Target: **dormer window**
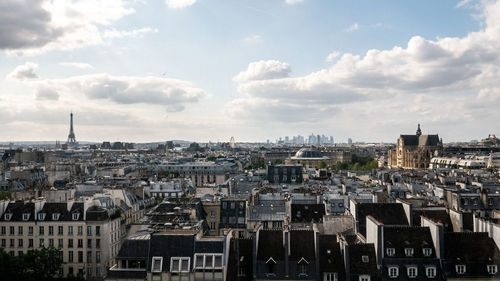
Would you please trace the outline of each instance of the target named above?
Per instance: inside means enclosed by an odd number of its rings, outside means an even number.
[[[367,255],[363,255],[362,258],[362,262],[364,263],[368,263],[369,261],[369,257]]]
[[[28,213],[23,213],[22,216],[23,221],[28,221],[30,216],[30,214]]]
[[[52,220],[56,221],[59,220],[60,214],[61,213],[53,213],[52,216]]]
[[[497,265],[487,265],[487,270],[489,274],[493,275],[497,273],[498,271],[498,269]]]
[[[79,219],[79,215],[81,214],[77,213],[73,213],[72,216],[72,220],[78,220]]]
[[[170,268],[170,272],[176,273],[185,272],[189,272],[190,262],[190,258],[188,257],[172,257],[171,260]]]
[[[12,213],[5,213],[4,218],[6,221],[10,221],[12,217]]]
[[[396,266],[389,266],[388,269],[388,276],[391,278],[397,278],[399,275],[399,268]]]
[[[465,274],[466,270],[466,266],[464,265],[457,265],[455,266],[456,270],[456,273],[459,274]]]
[[[414,250],[413,248],[405,248],[405,255],[408,256],[413,256]]]
[[[44,213],[38,213],[38,219],[39,221],[43,221],[45,218],[46,214]]]
[[[434,278],[436,275],[436,267],[432,266],[428,266],[430,267],[426,267],[426,276],[429,278]]]
[[[395,249],[393,248],[387,248],[386,250],[387,256],[394,256],[395,254]]]
[[[154,272],[162,272],[162,265],[163,257],[154,256],[152,259],[152,264],[151,271]]]
[[[423,252],[424,256],[431,256],[432,254],[432,249],[430,248],[423,248]]]
[[[415,266],[411,266],[407,268],[407,274],[409,278],[416,278],[418,273],[417,271],[417,267]]]

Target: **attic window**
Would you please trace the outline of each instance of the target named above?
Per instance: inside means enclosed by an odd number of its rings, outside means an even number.
[[[209,269],[222,268],[222,254],[195,254],[195,266],[194,264],[195,269]]]
[[[158,257],[156,256],[152,258],[152,266],[151,271],[154,272],[162,272],[162,265],[163,257]]]
[[[329,272],[331,273],[326,272],[325,274],[324,272],[324,276],[323,280],[326,281],[338,281],[337,274],[338,273],[333,273]]]
[[[426,267],[426,276],[429,278],[434,278],[436,275],[436,267],[432,266],[428,267]]]
[[[23,213],[22,217],[23,221],[25,221],[29,220],[30,214],[28,213]]]
[[[391,278],[397,278],[399,275],[399,268],[396,266],[392,266],[388,267],[388,276]]]
[[[39,221],[43,221],[45,219],[46,213],[38,213],[38,219]]]
[[[176,273],[185,272],[189,272],[190,262],[190,258],[188,257],[172,257],[171,260],[170,268],[170,272]]]
[[[455,267],[457,275],[458,274],[464,274],[466,271],[466,266],[464,265],[456,265]]]
[[[5,220],[8,221],[12,218],[12,213],[6,213],[4,217]]]
[[[416,278],[418,273],[417,267],[416,266],[412,266],[407,268],[407,274],[409,278]]]
[[[423,252],[424,256],[431,256],[432,254],[432,249],[430,248],[423,248]]]
[[[412,248],[405,248],[405,255],[408,256],[413,256],[414,252],[414,249]]]
[[[394,256],[395,252],[395,249],[393,248],[387,248],[386,250],[387,256]]]
[[[79,215],[81,214],[77,213],[73,213],[72,216],[72,220],[78,220],[79,219]]]
[[[362,262],[364,263],[368,263],[369,261],[369,257],[367,255],[363,255],[362,258]]]
[[[498,272],[498,268],[497,265],[487,265],[487,267],[488,273],[492,275],[497,273]]]
[[[59,220],[60,214],[61,213],[53,213],[52,216],[52,220],[56,221]]]

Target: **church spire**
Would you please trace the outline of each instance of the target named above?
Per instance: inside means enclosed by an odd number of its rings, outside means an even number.
[[[421,129],[420,128],[420,124],[418,124],[418,129],[417,127],[416,135],[418,136],[422,135]]]

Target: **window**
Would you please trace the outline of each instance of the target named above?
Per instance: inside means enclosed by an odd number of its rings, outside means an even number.
[[[487,265],[487,269],[489,274],[493,274],[492,275],[497,273],[498,269],[497,271],[497,265]]]
[[[68,248],[73,248],[73,239],[68,239]]]
[[[96,226],[95,232],[96,234],[96,236],[100,236],[100,226]]]
[[[45,239],[41,238],[39,240],[39,247],[42,248],[46,245],[44,245],[44,240]]]
[[[18,247],[21,248],[23,247],[23,239],[18,239]]]
[[[413,256],[414,250],[413,248],[405,248],[405,255],[408,256]]]
[[[407,274],[409,278],[416,278],[418,273],[417,268],[418,267],[411,266],[413,267],[408,267],[407,270]]]
[[[392,266],[388,267],[388,276],[391,278],[397,278],[399,274],[399,268],[396,266]]]
[[[92,239],[87,239],[87,248],[92,248]]]
[[[87,251],[87,263],[92,263],[92,252],[91,251]]]
[[[96,263],[100,263],[101,261],[101,252],[100,251],[96,251]]]
[[[432,254],[432,249],[430,248],[423,248],[423,252],[424,256],[431,256]]]
[[[23,226],[19,226],[18,229],[18,235],[23,235]]]
[[[1,247],[4,248],[6,247],[6,239],[1,239]]]
[[[464,265],[457,265],[455,266],[456,270],[456,273],[459,274],[464,274],[466,271],[466,266]]]
[[[432,267],[426,267],[426,276],[429,278],[434,278],[436,275],[436,267],[430,266]]]
[[[54,247],[54,239],[50,238],[52,239],[49,239],[49,247],[52,247],[50,248]]]
[[[76,220],[75,221],[79,219],[79,215],[81,214],[78,213],[73,213],[72,216],[72,220]]]
[[[387,248],[386,250],[387,256],[394,256],[395,252],[395,249],[393,248]]]
[[[78,248],[83,248],[83,239],[78,239]]]
[[[92,226],[87,226],[87,236],[91,236],[92,234]]]
[[[34,240],[33,239],[29,239],[28,242],[28,248],[33,248],[34,246]]]
[[[307,263],[300,263],[302,264],[298,264],[299,275],[307,275]]]
[[[10,226],[9,229],[10,236],[11,235],[15,235],[15,230],[14,226]]]
[[[12,213],[7,213],[4,215],[4,219],[7,221],[9,221],[12,217]]]
[[[215,222],[211,222],[210,225],[210,229],[215,229],[216,227],[216,223]]]
[[[96,239],[96,248],[99,249],[100,249],[100,239]]]
[[[53,226],[49,226],[48,230],[49,234],[49,235],[53,235],[54,233],[54,227]]]
[[[34,232],[34,230],[33,226],[29,226],[28,231],[28,235],[32,236]]]
[[[45,218],[46,214],[44,213],[38,213],[38,219],[39,221],[43,221]]]
[[[73,226],[68,226],[68,235],[73,235]]]
[[[44,226],[40,226],[39,229],[39,235],[44,235]]]
[[[367,255],[363,255],[362,258],[362,262],[364,263],[368,263],[369,261],[369,257]]]
[[[63,239],[58,239],[58,248],[63,248]]]
[[[369,275],[360,275],[359,277],[359,281],[369,281],[371,280],[371,276]]]
[[[6,235],[6,227],[5,226],[1,226],[1,235]]]
[[[172,257],[171,260],[170,268],[170,272],[176,273],[183,272],[189,272],[190,260],[190,258],[188,258]]]
[[[78,251],[78,262],[81,263],[83,262],[83,251]]]
[[[15,244],[14,239],[10,239],[10,247],[13,248],[14,248],[14,242]]]
[[[82,226],[78,226],[77,231],[78,236],[82,236],[83,234],[83,227]]]
[[[243,209],[245,206],[245,202],[241,202],[239,203],[240,207],[239,205],[240,209]]]
[[[323,280],[326,281],[336,281],[338,280],[337,275],[337,273],[324,273],[324,277]]]
[[[235,209],[235,202],[231,202],[230,205],[231,209]]]
[[[211,210],[210,213],[210,217],[214,218],[215,216],[215,211]]]
[[[22,218],[23,221],[28,221],[30,216],[30,214],[28,213],[23,213]]]
[[[60,214],[58,213],[53,213],[52,216],[52,220],[56,221],[59,220]]]
[[[222,208],[225,209],[227,209],[227,202],[223,202],[222,204]]]
[[[162,272],[162,267],[163,257],[153,257],[152,260],[152,264],[151,271],[154,272]]]
[[[63,235],[63,226],[58,226],[58,235]]]
[[[222,268],[222,254],[195,254],[195,266],[194,264],[195,269],[218,269]]]

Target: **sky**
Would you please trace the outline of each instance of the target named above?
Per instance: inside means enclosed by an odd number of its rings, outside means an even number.
[[[500,0],[422,0],[418,1],[326,0],[1,0],[0,8],[0,141],[66,141],[69,130],[69,114],[73,111],[76,137],[79,141],[118,141],[147,142],[180,139],[196,141],[228,141],[233,135],[236,141],[264,141],[286,136],[320,134],[334,137],[336,141],[395,142],[400,134],[413,134],[419,122],[424,134],[438,134],[446,142],[480,139],[500,132]]]

